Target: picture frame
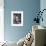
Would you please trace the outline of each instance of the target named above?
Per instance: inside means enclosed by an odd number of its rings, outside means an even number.
[[[11,11],[11,26],[23,26],[23,11]]]

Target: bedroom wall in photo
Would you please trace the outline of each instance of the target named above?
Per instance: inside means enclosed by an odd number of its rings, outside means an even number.
[[[43,23],[41,20],[40,25],[41,25],[46,27],[46,10],[43,12],[42,18],[43,16]],[[41,10],[46,9],[46,4],[46,0],[41,0],[40,3],[40,10],[43,11]]]
[[[28,32],[32,30],[32,24],[33,18],[37,16],[35,13],[35,11],[36,13],[39,8],[40,10],[40,0],[4,0],[4,6],[5,4],[4,9],[4,21],[5,19],[4,24],[4,39],[8,41],[15,41],[15,42],[19,40],[19,39],[24,37]],[[24,15],[23,14],[24,18],[24,22],[23,20],[24,25],[19,27],[17,26],[11,26],[11,11],[23,11]]]

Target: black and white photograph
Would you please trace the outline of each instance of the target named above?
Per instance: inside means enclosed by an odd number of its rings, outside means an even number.
[[[23,11],[12,11],[11,14],[11,22],[12,26],[23,26]]]

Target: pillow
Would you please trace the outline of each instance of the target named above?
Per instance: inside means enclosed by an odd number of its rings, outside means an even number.
[[[25,38],[25,37],[21,39],[17,42],[17,46],[23,46]]]
[[[26,35],[23,46],[31,46],[32,42],[33,42],[33,34],[32,36],[31,32],[30,32]]]

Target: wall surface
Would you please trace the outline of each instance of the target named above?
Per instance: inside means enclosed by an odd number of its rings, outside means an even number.
[[[3,8],[5,8],[4,11],[4,21],[5,19],[4,24],[4,30],[5,40],[10,41],[17,41],[21,38],[25,36],[30,30],[31,32],[32,26],[32,21],[35,16],[36,16],[35,12],[38,12],[40,8],[40,0],[4,0],[5,4],[4,2],[5,7]],[[23,17],[24,15],[24,26],[20,27],[11,26],[11,11],[23,11],[24,13]]]
[[[42,18],[43,16],[43,21],[44,22],[40,21],[40,25],[45,26],[46,28],[46,10],[43,12]],[[40,7],[41,11],[44,9],[46,9],[46,4],[46,0],[40,0]]]

